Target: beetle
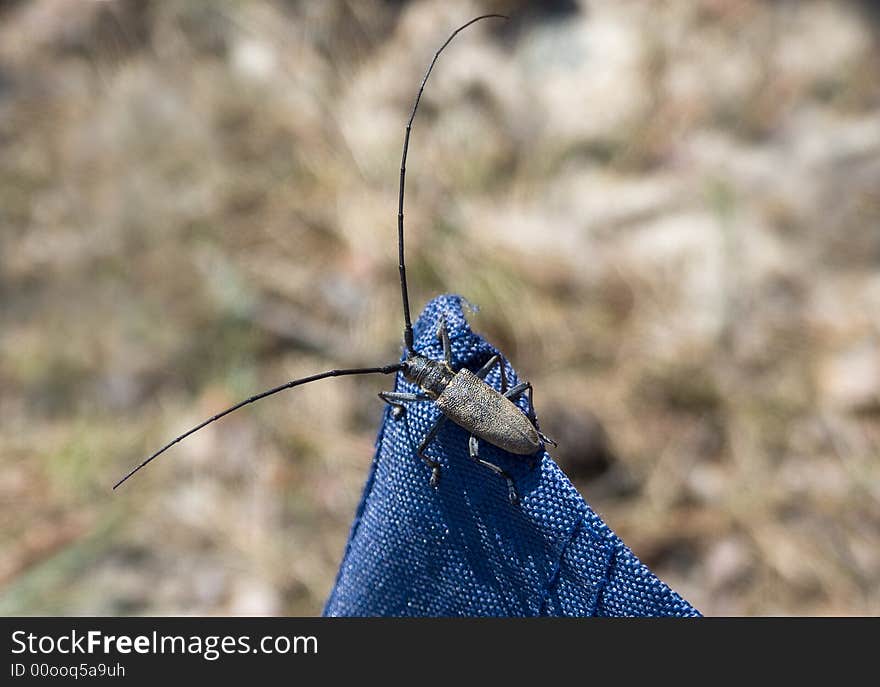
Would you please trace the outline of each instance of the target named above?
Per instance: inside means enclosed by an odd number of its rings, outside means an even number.
[[[421,441],[416,452],[431,470],[430,485],[437,488],[440,478],[440,463],[427,454],[427,448],[448,419],[470,433],[468,445],[471,459],[506,480],[509,501],[515,505],[519,499],[513,478],[499,466],[482,458],[479,453],[479,439],[515,455],[529,457],[533,466],[547,443],[557,444],[541,433],[533,406],[533,389],[531,383],[523,382],[509,388],[505,372],[505,362],[499,354],[494,355],[475,373],[466,368],[456,371],[452,368],[452,350],[445,321],[441,318],[436,334],[443,347],[443,360],[434,360],[418,353],[414,347],[404,256],[404,197],[407,154],[413,122],[427,81],[441,53],[462,30],[481,20],[491,18],[508,19],[504,15],[486,14],[475,18],[456,29],[435,53],[422,80],[406,127],[400,169],[398,204],[398,245],[399,273],[404,319],[404,344],[407,352],[403,361],[377,367],[336,369],[293,380],[250,397],[216,414],[175,438],[132,469],[113,486],[114,490],[166,450],[195,432],[244,406],[281,391],[330,377],[371,374],[400,374],[420,388],[420,393],[384,391],[377,395],[392,407],[392,415],[400,418],[405,412],[407,402],[434,402],[442,413]],[[496,364],[500,367],[501,387],[500,392],[484,381]],[[529,409],[525,413],[513,402],[525,394]]]

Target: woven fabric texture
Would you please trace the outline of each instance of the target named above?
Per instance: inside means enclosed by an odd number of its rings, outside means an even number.
[[[506,469],[513,478],[522,501],[511,505],[505,481],[468,457],[468,432],[448,421],[427,450],[443,467],[438,488],[429,486],[431,470],[416,454],[416,448],[440,414],[434,402],[409,402],[405,415],[395,418],[386,407],[372,466],[337,579],[324,611],[327,616],[696,616],[698,612],[652,573],[597,516],[546,452],[535,465],[480,441],[480,456]],[[415,326],[415,348],[421,355],[442,360],[442,348],[435,335],[441,318],[445,319],[452,343],[454,369],[478,370],[497,350],[469,328],[459,297],[445,294],[428,303]],[[418,391],[398,373],[396,391]],[[485,381],[500,389],[500,373],[497,366]],[[508,363],[505,370],[511,387],[519,380]],[[517,405],[528,408],[524,396]]]

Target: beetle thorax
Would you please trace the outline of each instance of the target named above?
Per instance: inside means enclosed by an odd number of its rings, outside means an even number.
[[[413,355],[404,362],[403,373],[408,380],[417,384],[429,395],[436,398],[446,387],[455,375],[454,371],[444,362],[434,360],[418,355]]]

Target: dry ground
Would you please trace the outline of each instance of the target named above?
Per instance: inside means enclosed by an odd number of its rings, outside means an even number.
[[[510,24],[474,27],[443,55],[412,134],[407,202],[412,299],[418,308],[437,292],[456,291],[483,308],[472,320],[535,385],[543,426],[562,443],[556,455],[592,506],[657,573],[707,614],[878,614],[880,605],[880,29],[870,3],[727,0],[499,2],[279,2],[7,0],[0,11],[0,614],[318,614],[330,588],[371,456],[383,379],[340,379],[275,397],[190,438],[115,495],[108,488],[128,467],[186,427],[246,395],[293,377],[339,365],[380,363],[397,357],[401,336],[394,238],[399,153],[406,115],[425,64],[451,28],[483,10],[507,10]]]

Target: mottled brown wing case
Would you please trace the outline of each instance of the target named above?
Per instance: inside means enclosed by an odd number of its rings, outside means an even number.
[[[493,445],[518,455],[531,455],[540,449],[539,435],[524,413],[514,404],[467,369],[462,369],[457,374],[435,401],[442,412],[452,421]]]

